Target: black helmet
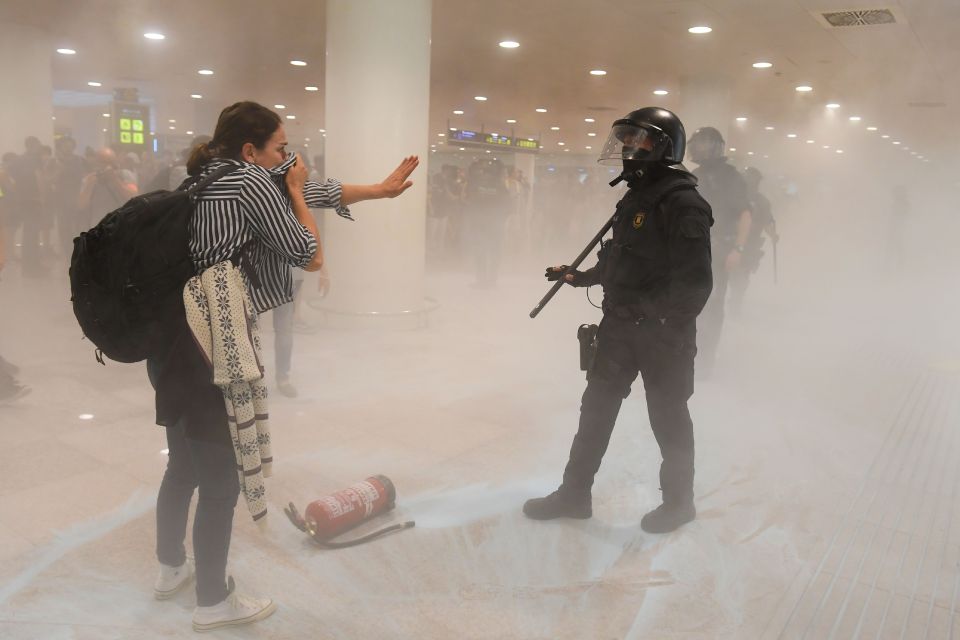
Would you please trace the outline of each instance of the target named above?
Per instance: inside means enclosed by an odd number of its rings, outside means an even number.
[[[743,170],[743,175],[748,184],[758,184],[763,178],[763,174],[755,167],[751,166],[747,167]]]
[[[725,144],[724,138],[716,128],[707,126],[697,129],[689,140],[689,144],[693,161],[701,164],[706,161],[719,159],[724,156]]]
[[[685,130],[679,118],[673,112],[657,107],[646,107],[634,111],[615,121],[598,160],[602,164],[623,164],[625,172],[641,171],[651,164],[677,164],[683,161],[685,146]]]

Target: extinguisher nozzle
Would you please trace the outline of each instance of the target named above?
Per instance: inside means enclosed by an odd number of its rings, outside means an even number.
[[[306,532],[307,528],[305,521],[300,515],[294,504],[291,502],[284,509],[284,511],[293,525],[301,531]]]

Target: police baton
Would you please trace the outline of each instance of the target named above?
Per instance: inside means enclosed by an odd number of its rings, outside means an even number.
[[[572,263],[564,274],[560,276],[548,292],[539,302],[535,308],[529,314],[530,318],[535,318],[546,305],[565,283],[565,275],[576,269],[587,257],[613,225],[617,214],[611,217]]]

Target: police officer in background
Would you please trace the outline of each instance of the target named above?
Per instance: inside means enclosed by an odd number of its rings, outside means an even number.
[[[735,316],[739,314],[751,275],[756,272],[765,253],[763,249],[766,234],[774,246],[779,241],[770,201],[758,189],[763,177],[761,172],[756,167],[747,167],[742,173],[747,189],[747,194],[751,215],[751,225],[741,265],[731,276],[730,285],[731,293],[730,297],[731,311]]]
[[[699,324],[700,344],[699,373],[709,376],[712,371],[723,325],[727,288],[731,275],[740,268],[751,228],[751,215],[745,182],[735,167],[729,164],[724,154],[725,142],[719,131],[712,127],[702,127],[695,132],[689,141],[691,159],[699,166],[693,173],[698,178],[700,191],[712,208],[715,222],[712,232],[713,269],[714,282],[713,293],[703,313]]]
[[[647,107],[616,120],[598,161],[605,164],[621,164],[629,189],[617,205],[612,240],[603,243],[596,266],[582,273],[564,266],[547,268],[547,280],[563,279],[574,287],[602,284],[604,295],[596,355],[587,375],[588,384],[582,399],[580,421],[560,488],[548,496],[527,501],[522,511],[530,518],[545,520],[561,517],[588,518],[592,515],[591,489],[622,404],[639,372],[644,384],[650,423],[663,457],[660,474],[663,503],[643,517],[641,527],[649,533],[667,533],[696,517],[693,499],[694,455],[693,424],[686,404],[693,391],[697,317],[710,295],[712,285],[710,236],[711,208],[696,190],[697,179],[680,164],[684,156],[685,134],[681,121],[669,110]]]

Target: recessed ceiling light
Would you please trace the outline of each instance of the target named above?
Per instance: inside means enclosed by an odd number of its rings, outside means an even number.
[[[507,119],[506,122],[510,124],[515,124],[517,121],[514,119]]]
[[[893,141],[892,144],[895,145],[899,145],[902,143],[899,141]]]
[[[85,413],[86,414],[81,414],[77,417],[81,420],[91,420],[95,417],[94,416],[93,414]]]
[[[452,112],[456,115],[463,115],[465,111],[461,110],[455,110]]]
[[[172,124],[176,123],[176,120],[174,119],[169,119],[168,122]]]
[[[105,117],[110,117],[110,113],[102,113],[102,116]]]
[[[296,118],[296,116],[292,114],[289,114],[285,116],[286,118],[292,120]]]
[[[884,134],[880,136],[882,137],[880,138],[885,139],[889,139],[890,137],[890,135],[886,134]]]
[[[440,137],[445,137],[446,134],[444,133],[438,133],[437,135]]]
[[[86,83],[88,84],[86,85],[93,87],[101,87],[102,83],[94,81],[90,81]]]
[[[149,32],[142,34],[146,39],[155,40],[165,40],[165,35],[161,33],[155,32]]]
[[[175,130],[176,128],[176,127],[171,125],[171,126],[167,127],[171,130]]]
[[[319,91],[319,87],[310,85],[312,86],[306,86],[303,88],[307,91],[314,92]]]
[[[586,151],[587,150],[591,150],[592,148],[592,146],[585,146]]]
[[[559,146],[564,146],[565,144],[565,142],[561,142],[563,141],[559,142],[558,143]]]
[[[813,144],[815,141],[813,139],[809,139],[805,141],[807,142],[805,143],[809,144]]]
[[[590,137],[595,137],[597,134],[594,132],[589,132],[586,134]]]
[[[483,96],[476,96],[473,98],[477,101],[487,101],[487,97]]]
[[[325,129],[321,128],[317,130],[321,133],[325,133],[326,131]]]
[[[277,109],[281,110],[286,108],[286,106],[282,104],[276,104],[275,103],[274,108]]]
[[[796,91],[801,93],[810,92],[813,90],[811,86],[805,85],[800,85],[795,88]]]
[[[865,129],[868,131],[877,131],[878,129],[877,127],[873,126],[869,126]]]
[[[842,149],[837,149],[836,152],[837,154],[841,154],[844,153]]]
[[[208,69],[200,69],[199,71],[198,69],[198,74],[203,75],[213,75],[214,73],[212,70]]]
[[[290,60],[291,65],[300,67],[307,66],[307,62],[300,60]]]
[[[849,119],[850,121],[857,122],[861,121],[862,118],[859,116],[850,116]]]
[[[544,108],[536,108],[535,111],[539,113],[546,113],[548,109]]]
[[[750,156],[754,155],[754,152],[750,151],[749,151],[748,150],[747,155],[752,155]]]
[[[559,131],[560,129],[560,127],[558,126],[554,126],[550,127],[550,130],[555,131]]]
[[[730,150],[728,151],[732,152],[736,152],[737,149],[734,147],[732,147],[728,149]]]
[[[763,69],[770,68],[774,65],[772,63],[765,61],[759,61],[752,64],[752,68]]]
[[[603,76],[607,74],[608,73],[604,70],[600,69],[594,69],[589,71],[590,75],[599,76]]]
[[[520,46],[518,42],[514,41],[507,40],[505,41],[501,41],[499,44],[500,47],[510,49],[517,48]]]
[[[193,135],[195,131],[189,130],[185,132],[188,135]]]
[[[705,26],[695,26],[688,29],[688,32],[694,34],[704,34],[712,32],[712,28]]]
[[[736,118],[736,121],[740,122],[744,122],[747,121],[747,117],[746,117],[741,116]]]
[[[107,132],[107,129],[105,128],[101,130],[104,132]]]
[[[664,89],[657,89],[653,91],[654,96],[655,95],[662,96],[668,95],[669,93],[670,92]]]
[[[822,149],[830,149],[830,145],[823,145]]]
[[[586,118],[585,117],[584,122],[589,123],[594,123],[596,119],[592,118]]]
[[[76,54],[76,50],[68,48],[57,48],[56,52],[63,55],[74,55]]]
[[[791,134],[787,134],[787,138],[797,138],[797,134],[793,133],[789,133]]]
[[[450,131],[454,131],[454,132],[458,130],[458,129],[454,127],[450,127],[449,130]]]
[[[840,107],[840,104],[836,103],[829,103],[824,106],[829,109],[836,109]]]
[[[765,130],[770,131],[774,130],[776,128],[773,126],[767,126],[766,125]]]
[[[202,95],[200,94],[191,94],[190,97],[194,99],[202,99]]]
[[[463,147],[461,147],[457,150],[461,151],[465,151],[465,148]]]

